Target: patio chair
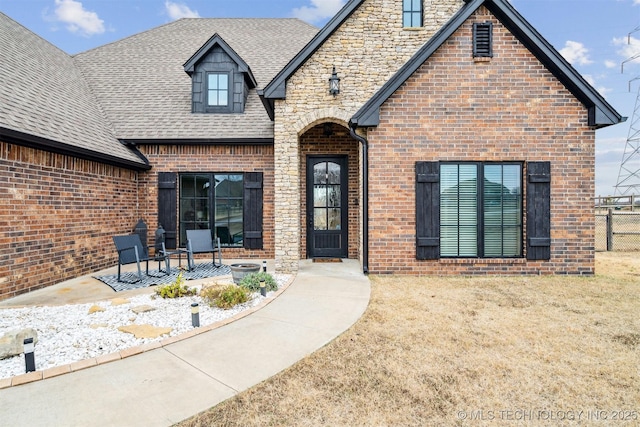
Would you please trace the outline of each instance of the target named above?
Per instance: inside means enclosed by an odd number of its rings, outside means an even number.
[[[157,269],[167,275],[170,275],[170,259],[164,248],[164,244],[162,241],[162,250],[156,250],[155,255],[150,255],[147,247],[143,245],[138,234],[114,236],[112,237],[118,253],[118,269],[117,278],[118,282],[122,282],[121,277],[121,265],[137,263],[138,281],[142,280],[142,276],[140,262],[146,262],[146,274],[149,275],[149,261],[158,261],[159,265]],[[161,270],[161,262],[165,261],[165,271]]]
[[[213,267],[216,268],[222,266],[222,260],[220,242],[220,238],[213,238],[210,229],[205,229],[201,230],[186,230],[187,238],[187,256],[189,269],[192,270],[195,266],[193,258],[194,254],[205,253],[212,253],[212,257]],[[219,262],[217,266],[215,262],[215,255],[217,251]]]

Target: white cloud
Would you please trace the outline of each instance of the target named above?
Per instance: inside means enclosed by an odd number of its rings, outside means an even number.
[[[573,41],[567,41],[564,48],[561,49],[560,52],[564,57],[568,61],[573,65],[588,65],[592,63],[588,56],[589,52],[588,50],[582,43]]]
[[[331,17],[337,13],[344,4],[346,0],[311,0],[311,6],[305,6],[293,9],[292,14],[295,17],[308,22],[316,22]]]
[[[619,66],[619,63],[616,62],[612,60],[605,60],[604,64],[606,68],[613,69],[611,68],[615,68]]]
[[[187,5],[181,3],[177,3],[166,0],[165,3],[166,12],[172,20],[177,20],[183,18],[200,18],[199,12],[191,10]]]
[[[634,0],[633,4],[636,5],[640,5],[640,0]]]
[[[66,24],[68,30],[75,33],[77,32],[87,36],[104,33],[105,29],[103,20],[98,17],[97,13],[85,10],[81,2],[73,0],[55,0],[56,9],[55,10],[55,19]]]
[[[614,38],[613,41],[613,45],[620,47],[617,52],[620,56],[625,62],[625,66],[629,63],[640,63],[640,40],[633,37],[626,37]],[[640,4],[640,0],[636,0],[639,4]]]

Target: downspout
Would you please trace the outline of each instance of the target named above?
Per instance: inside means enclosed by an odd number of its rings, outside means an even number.
[[[369,270],[369,250],[368,252],[369,240],[368,209],[369,208],[368,197],[368,171],[369,167],[368,156],[368,140],[356,133],[357,125],[351,121],[349,124],[351,137],[358,141],[362,144],[363,154],[363,232],[363,270],[364,274],[368,274]]]

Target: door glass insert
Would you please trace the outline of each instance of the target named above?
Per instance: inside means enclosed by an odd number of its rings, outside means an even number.
[[[314,230],[340,230],[342,225],[341,222],[341,189],[340,185],[341,167],[339,164],[332,162],[322,162],[314,165],[314,204],[313,208],[314,216]]]

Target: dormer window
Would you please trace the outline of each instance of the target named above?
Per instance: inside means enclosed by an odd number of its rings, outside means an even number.
[[[217,33],[191,57],[184,65],[185,72],[191,76],[192,82],[192,113],[212,113],[216,114],[229,113],[243,113],[250,90],[254,90],[257,84],[251,71],[246,63]]]
[[[207,105],[210,107],[227,107],[229,104],[229,73],[207,73]]]
[[[423,26],[423,21],[422,0],[403,0],[403,27],[408,28],[419,28]]]

